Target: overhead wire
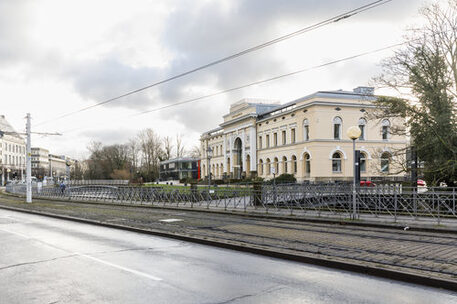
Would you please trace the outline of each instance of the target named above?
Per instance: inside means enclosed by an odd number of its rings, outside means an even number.
[[[302,73],[317,69],[331,65],[354,59],[397,47],[412,42],[410,41],[407,41],[399,43],[393,44],[388,46],[346,57],[324,63],[283,74],[269,78],[249,83],[242,85],[219,91],[209,94],[185,100],[162,106],[152,109],[143,111],[125,116],[120,117],[119,119],[134,117],[146,114],[163,110],[169,108],[181,105],[195,102],[212,97],[253,86],[269,82]],[[87,128],[86,126],[82,128],[76,128],[63,131],[63,133],[68,133],[76,131]]]
[[[99,106],[104,105],[151,88],[177,79],[210,67],[239,57],[277,43],[330,24],[349,18],[355,15],[374,8],[392,1],[394,0],[377,0],[346,12],[319,22],[301,29],[266,42],[244,50],[226,57],[219,59],[182,73],[170,77],[128,92],[117,96],[71,112],[63,114],[52,119],[37,123],[36,125],[40,125],[55,121]]]

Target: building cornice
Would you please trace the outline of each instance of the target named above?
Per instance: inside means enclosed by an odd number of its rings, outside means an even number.
[[[340,102],[318,101],[312,101],[314,102],[307,103],[296,107],[288,111],[286,111],[265,117],[263,117],[264,115],[268,115],[268,112],[267,114],[263,114],[261,118],[257,121],[257,123],[261,123],[267,120],[277,118],[277,117],[293,113],[299,110],[300,110],[314,106],[323,106],[336,107],[367,108],[376,108],[376,106],[371,104],[349,103]]]

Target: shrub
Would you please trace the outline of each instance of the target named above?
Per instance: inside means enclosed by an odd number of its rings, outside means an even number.
[[[282,174],[275,178],[276,185],[277,184],[294,183],[296,183],[296,178],[291,174]]]

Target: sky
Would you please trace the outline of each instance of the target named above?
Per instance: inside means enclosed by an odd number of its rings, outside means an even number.
[[[88,155],[87,146],[92,140],[106,144],[125,143],[142,129],[151,128],[161,136],[174,137],[180,133],[188,150],[199,143],[199,138],[202,133],[218,126],[229,109],[230,104],[245,98],[258,98],[275,100],[284,103],[320,90],[351,90],[358,86],[373,85],[372,78],[381,73],[380,62],[393,54],[393,50],[388,50],[263,84],[142,115],[137,113],[193,98],[402,42],[407,29],[422,23],[417,11],[429,2],[418,0],[395,0],[368,11],[195,73],[124,98],[59,119],[63,114],[70,113],[208,63],[305,27],[368,3],[374,0],[290,0],[284,1],[264,0],[0,0],[0,111],[18,132],[24,130],[26,112],[32,115],[32,130],[38,132],[61,132],[62,136],[32,136],[32,146],[46,148],[55,154],[63,154],[80,159]]]

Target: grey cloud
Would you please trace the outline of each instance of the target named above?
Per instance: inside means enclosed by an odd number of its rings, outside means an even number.
[[[162,34],[163,40],[167,47],[177,55],[167,72],[168,75],[174,75],[269,40],[275,38],[274,29],[280,21],[299,21],[305,26],[317,21],[368,3],[366,0],[339,1],[322,0],[308,1],[295,0],[289,1],[261,0],[231,1],[233,7],[229,10],[224,9],[216,2],[208,2],[202,7],[195,6],[193,1],[182,2],[169,18],[166,28]],[[241,57],[229,62],[223,63],[166,85],[161,86],[160,91],[163,102],[170,102],[179,99],[183,92],[180,88],[194,84],[199,85],[205,84],[205,79],[217,79],[216,85],[218,89],[224,89],[254,81],[284,72],[280,62],[271,58],[270,47]],[[386,20],[393,23],[392,17],[411,13],[411,3],[418,3],[413,0],[391,2],[379,8],[373,9],[373,13],[369,15],[370,20]],[[368,19],[367,12],[356,17]]]
[[[27,37],[27,29],[28,23],[26,6],[32,1],[24,0],[19,0],[15,1],[0,1],[0,65],[6,65],[14,63],[23,58],[29,52],[28,50],[32,47],[29,43]]]
[[[116,129],[118,130],[112,129],[106,129],[104,130],[90,130],[81,132],[80,135],[89,139],[92,141],[97,141],[101,142],[106,145],[115,144],[119,144],[126,143],[129,139],[134,137],[137,133],[137,130]]]
[[[84,97],[99,102],[118,96],[147,85],[159,79],[160,72],[156,69],[152,68],[134,68],[123,63],[112,57],[108,57],[98,61],[93,61],[74,66],[66,71],[67,77],[73,81],[75,89]],[[153,92],[148,91],[144,91],[109,104],[109,106],[132,108],[140,110],[150,106]]]

